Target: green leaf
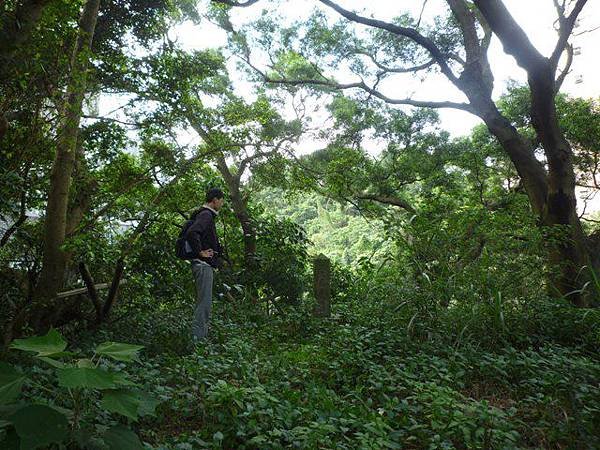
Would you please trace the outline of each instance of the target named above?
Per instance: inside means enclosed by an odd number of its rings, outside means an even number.
[[[106,342],[99,345],[96,349],[96,354],[98,354],[110,357],[118,361],[130,362],[138,359],[138,352],[145,347],[142,346],[122,343]]]
[[[57,370],[58,381],[60,386],[70,388],[82,388],[105,389],[109,389],[116,388],[118,384],[116,380],[115,374],[98,368],[78,368],[66,368]]]
[[[111,428],[104,433],[103,438],[104,442],[108,445],[110,450],[142,450],[143,446],[137,435],[132,431],[121,425],[118,425]]]
[[[37,353],[37,356],[49,356],[59,354],[65,350],[67,343],[61,335],[55,329],[51,329],[45,336],[35,336],[24,339],[17,339],[11,344],[10,348]]]
[[[52,405],[53,410],[54,409],[65,416],[70,422],[74,417],[75,412],[71,409],[66,408],[55,405]]]
[[[68,420],[64,415],[49,406],[43,405],[30,405],[20,409],[9,418],[13,424],[18,435],[21,439],[21,449],[34,449],[47,446],[53,443],[60,443],[68,436]]]
[[[154,415],[156,406],[161,403],[159,400],[145,392],[137,390],[133,391],[124,389],[105,391],[101,405],[105,409],[111,412],[121,414],[134,420],[141,416]]]
[[[76,355],[76,353],[67,351],[60,351],[62,352],[51,353],[43,356],[54,358],[71,357]],[[42,355],[37,355],[35,356],[39,357]]]
[[[139,386],[139,384],[132,381],[127,378],[127,374],[122,372],[115,372],[114,375],[114,379],[115,383],[121,386]]]
[[[126,390],[111,390],[109,391],[105,391],[101,403],[101,407],[109,411],[123,415],[132,419],[133,420],[137,420],[141,402],[140,397],[133,392]]]
[[[37,356],[37,358],[45,362],[51,366],[57,368],[63,368],[68,367],[63,362],[59,361],[56,360],[49,357],[41,356]]]
[[[0,404],[5,404],[13,402],[19,395],[26,376],[24,376],[11,366],[0,361]]]

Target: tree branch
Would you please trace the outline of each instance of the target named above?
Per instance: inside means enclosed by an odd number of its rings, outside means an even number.
[[[553,69],[556,70],[559,60],[567,45],[570,36],[572,32],[577,19],[581,11],[587,2],[587,0],[577,0],[572,12],[568,17],[564,17],[564,4],[562,8],[557,8],[559,15],[559,38],[550,59]]]
[[[389,104],[402,104],[416,107],[435,108],[450,108],[462,110],[475,114],[470,104],[446,101],[439,102],[415,100],[409,98],[401,99],[393,99],[370,87],[363,81],[345,84],[334,82],[327,79],[307,79],[297,80],[275,79],[268,76],[251,62],[248,48],[244,47],[244,57],[239,57],[261,76],[265,82],[276,84],[283,84],[295,86],[302,85],[314,85],[325,86],[341,90],[359,88]],[[447,78],[460,89],[460,82],[452,72],[447,63],[446,57],[437,47],[435,43],[412,28],[401,27],[390,23],[360,16],[344,9],[330,0],[318,0],[335,10],[343,16],[353,21],[389,31],[394,34],[407,37],[422,46],[430,52],[434,61],[438,64]],[[434,63],[429,62],[412,68],[416,71],[428,67]],[[237,33],[234,29],[229,31]],[[372,56],[368,55],[376,63]],[[218,2],[222,0],[212,0]]]
[[[258,151],[251,155],[245,158],[240,161],[238,167],[237,178],[239,179],[249,164],[260,158],[268,157],[276,154],[284,143],[291,141],[291,137],[283,139],[279,142],[270,150],[265,152],[261,151]]]
[[[82,118],[103,121],[112,122],[125,125],[134,127],[139,128],[142,126],[140,123],[132,122],[128,122],[113,118],[109,117],[105,117],[92,115],[82,115]]]
[[[83,223],[69,233],[69,236],[88,230],[95,225],[96,220],[112,208],[116,204],[123,194],[128,192],[137,185],[149,180],[148,176],[156,166],[153,166],[148,169],[138,176],[132,179],[119,190],[112,195],[111,200],[99,209],[89,218]]]
[[[416,26],[417,30],[420,26],[425,9],[427,4],[428,0],[424,0],[422,4],[421,8],[417,22]]]
[[[465,0],[446,0],[459,24],[462,32],[463,36],[467,59],[467,63],[471,62],[478,59],[480,55],[479,39],[477,33],[475,19],[472,12],[468,8],[464,1]]]
[[[260,0],[248,0],[240,2],[239,1],[227,0],[213,0],[213,2],[223,4],[234,7],[248,7],[258,2]]]
[[[395,197],[386,196],[371,194],[361,194],[354,196],[358,199],[365,200],[370,200],[385,204],[399,207],[411,213],[416,213],[416,210],[407,202],[402,199]]]
[[[567,44],[566,48],[567,54],[567,61],[565,62],[565,66],[557,78],[555,82],[555,90],[557,93],[560,89],[566,77],[570,71],[571,66],[573,61],[574,50],[572,45]]]
[[[451,82],[457,86],[459,85],[458,79],[449,67],[447,59],[441,51],[432,40],[419,33],[416,29],[412,28],[399,26],[391,23],[362,16],[359,15],[343,8],[331,0],[318,0],[323,4],[333,9],[341,15],[351,21],[373,27],[385,30],[397,36],[403,36],[411,40],[424,48],[428,51],[439,66],[442,72]]]
[[[528,72],[533,72],[544,59],[537,49],[532,44],[522,28],[516,22],[501,0],[473,0],[476,5],[493,31],[498,37],[503,45],[505,52],[513,56],[516,60],[518,64]]]
[[[118,259],[113,276],[113,278],[104,304],[102,308],[102,319],[107,318],[113,306],[116,301],[124,272],[125,266],[125,260],[123,255],[122,257]]]
[[[366,56],[384,73],[406,73],[417,72],[425,69],[431,66],[437,62],[432,59],[422,64],[410,67],[397,67],[399,68],[392,67],[388,67],[381,63],[377,61],[373,55],[366,51],[357,50],[350,53],[357,54],[361,54]]]
[[[363,81],[345,84],[334,82],[329,80],[307,79],[296,80],[278,79],[271,78],[263,74],[264,80],[269,83],[291,85],[295,86],[300,85],[314,85],[330,87],[336,89],[343,90],[357,88],[364,90],[371,95],[380,99],[389,104],[400,104],[418,107],[435,108],[450,108],[463,110],[472,113],[474,112],[470,104],[447,101],[436,102],[434,101],[414,100],[409,98],[401,99],[397,99],[391,98],[370,87]]]
[[[93,279],[85,263],[82,260],[79,264],[79,270],[85,285],[87,289],[88,295],[94,307],[96,314],[96,323],[100,324],[102,320],[102,307],[99,300],[97,290]]]
[[[19,216],[15,222],[6,230],[2,237],[0,241],[0,248],[6,245],[6,244],[10,238],[17,230],[27,219],[26,211],[27,199],[27,190],[24,185],[21,195],[20,204],[20,212]]]
[[[485,93],[486,97],[491,97],[493,89],[493,76],[486,54],[491,36],[490,30],[485,21],[485,19],[481,20],[485,35],[480,43],[476,23],[476,16],[468,6],[464,0],[446,0],[460,27],[463,37],[466,56],[466,60],[465,69],[461,75],[461,80],[472,78],[474,70],[477,74],[477,76],[485,87]]]

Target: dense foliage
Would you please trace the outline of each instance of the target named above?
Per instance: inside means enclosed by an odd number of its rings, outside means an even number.
[[[573,193],[590,202],[600,187],[600,112],[598,99],[575,98],[559,92],[561,75],[545,97],[531,68],[527,86],[511,82],[499,98],[493,98],[486,57],[491,35],[510,40],[488,9],[499,1],[447,0],[433,17],[409,9],[384,27],[326,0],[302,17],[280,13],[287,2],[258,1],[0,1],[0,448],[96,449],[297,448],[311,449],[458,448],[600,448],[600,251],[599,216],[575,207]],[[225,249],[222,266],[215,274],[213,313],[209,339],[194,345],[190,333],[196,293],[189,263],[176,259],[173,246],[183,224],[204,201],[204,193],[217,186],[226,194],[216,225]],[[421,84],[443,74],[463,91],[470,104],[388,98],[379,89],[401,74],[415,75]],[[462,137],[445,131],[436,107],[462,108],[485,122]],[[331,316],[319,314],[313,259],[329,258]],[[184,27],[205,27],[228,38],[218,49],[212,42],[181,42],[176,35]],[[556,2],[559,31],[568,39],[579,2]],[[540,103],[549,106],[553,123],[540,123]],[[346,86],[337,76],[356,75],[363,81]],[[265,6],[259,14],[237,15],[257,3]]]

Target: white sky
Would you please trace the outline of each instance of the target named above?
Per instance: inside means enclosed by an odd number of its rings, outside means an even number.
[[[574,96],[589,97],[600,97],[600,84],[597,80],[600,72],[600,58],[597,53],[600,42],[600,29],[574,37],[571,41],[581,52],[575,57],[570,73],[561,90]],[[534,45],[545,55],[550,55],[556,41],[556,34],[553,25],[557,17],[552,0],[504,0],[505,4],[519,24],[523,27]],[[465,97],[443,77],[422,83],[407,76],[399,83],[395,77],[386,84],[382,84],[381,90],[392,97],[402,98],[411,94],[416,99],[446,100],[465,101]],[[421,0],[371,0],[366,9],[364,0],[339,0],[339,4],[344,7],[378,19],[388,20],[407,10],[418,16],[422,4]],[[182,45],[191,50],[226,45],[226,33],[214,25],[206,23],[199,27],[188,23],[178,27],[174,32]],[[504,53],[498,40],[494,38],[490,49],[489,56],[495,78],[495,96],[500,96],[504,91],[509,80],[526,81],[525,73],[512,58]],[[466,134],[481,120],[470,114],[462,111],[441,109],[442,126],[454,135]],[[318,6],[336,18],[340,16],[315,0],[293,0],[293,10],[278,8],[288,21],[307,16],[314,7]],[[589,0],[580,17],[579,25],[574,32],[577,33],[600,26],[600,0]],[[259,2],[248,8],[236,8],[232,10],[232,21],[236,27],[259,17],[264,8],[273,8],[272,2]],[[425,9],[424,20],[430,19],[447,7],[443,0],[429,0]],[[292,1],[281,1],[281,5],[292,6]],[[348,81],[356,79],[349,77],[339,81]]]

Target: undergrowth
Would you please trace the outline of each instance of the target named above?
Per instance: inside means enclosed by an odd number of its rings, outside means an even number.
[[[392,304],[338,303],[330,319],[314,319],[307,308],[289,309],[285,315],[268,316],[257,312],[256,305],[231,302],[216,303],[211,338],[204,346],[184,349],[188,331],[186,321],[173,323],[166,342],[181,342],[180,354],[153,349],[137,372],[140,381],[155,387],[155,394],[163,400],[156,417],[144,419],[138,426],[142,439],[153,449],[236,448],[247,449],[304,448],[308,449],[447,448],[574,448],[591,449],[600,447],[600,365],[598,357],[598,311],[580,311],[555,301],[541,300],[534,305],[504,305],[501,319],[494,307],[449,308],[427,315],[422,309],[406,305],[392,313]]]

